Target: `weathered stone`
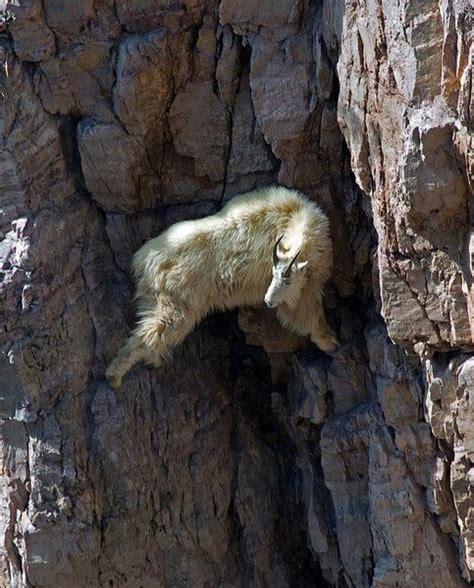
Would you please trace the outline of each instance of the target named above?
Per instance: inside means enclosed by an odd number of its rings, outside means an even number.
[[[183,29],[190,24],[197,24],[202,22],[205,4],[196,0],[183,0],[182,2],[172,3],[161,0],[158,2],[147,0],[138,0],[132,4],[124,0],[120,0],[115,3],[116,13],[121,24],[127,32],[148,32],[161,26],[165,26],[171,29],[181,28]]]
[[[463,243],[467,239],[469,182],[469,166],[459,157],[457,143],[461,145],[467,131],[463,106],[456,109],[461,77],[465,78],[472,66],[467,60],[466,46],[472,41],[472,18],[465,4],[461,2],[452,7],[433,1],[422,7],[418,2],[411,2],[406,11],[400,7],[348,1],[339,67],[341,90],[339,101],[339,120],[350,149],[352,164],[359,184],[373,199],[374,223],[379,235],[378,255],[383,315],[387,322],[390,336],[396,341],[408,346],[418,339],[438,348],[473,344],[467,310],[469,278],[464,274]],[[412,33],[408,36],[404,33],[408,27]]]
[[[229,132],[227,116],[225,106],[215,94],[211,86],[202,84],[189,84],[176,97],[171,105],[169,115],[169,121],[175,149],[178,154],[194,161],[194,174],[198,177],[205,177],[214,182],[223,182],[225,175],[225,167],[228,155],[229,143]]]
[[[233,107],[231,138],[231,144],[227,168],[225,199],[229,198],[237,193],[249,190],[262,183],[271,184],[276,182],[278,164],[264,139],[260,128],[254,116],[248,76],[247,72],[243,72]]]
[[[434,435],[448,444],[454,455],[449,472],[445,470],[443,478],[449,485],[451,492],[450,499],[454,501],[459,529],[451,528],[449,532],[459,534],[462,547],[460,555],[460,563],[466,578],[472,578],[474,560],[473,556],[472,511],[472,476],[471,471],[474,460],[474,441],[472,433],[474,429],[474,412],[472,404],[472,390],[474,382],[474,358],[461,356],[446,365],[443,361],[429,360],[425,362],[426,377],[428,384],[428,393],[426,399],[427,416]]]
[[[101,41],[74,46],[62,50],[57,57],[51,57],[40,64],[40,72],[37,77],[36,84],[45,109],[54,114],[94,115],[111,118],[109,106],[103,101],[103,97],[110,92],[113,82],[113,71],[109,60],[111,47],[110,43]]]
[[[14,9],[14,19],[9,28],[14,40],[15,52],[21,60],[35,62],[44,60],[51,56],[55,50],[54,36],[51,30],[46,24],[44,20],[42,5],[40,0],[21,0]]]
[[[296,2],[285,0],[276,4],[268,0],[262,2],[235,0],[224,0],[220,5],[219,9],[220,21],[224,24],[231,24],[234,30],[239,34],[247,34],[251,32],[258,32],[264,37],[271,36],[277,40],[282,40],[298,30],[303,7],[301,0]]]
[[[222,50],[217,64],[215,73],[218,84],[219,93],[228,108],[232,109],[232,107],[239,85],[241,70],[239,62],[242,49],[240,38],[235,36],[229,26],[223,26],[218,31],[216,40],[222,44]]]
[[[91,119],[83,119],[78,127],[78,145],[81,156],[82,169],[87,187],[97,202],[104,210],[131,213],[144,208],[150,208],[159,197],[156,192],[157,180],[147,166],[147,162],[143,160],[143,148],[139,140],[126,132],[121,125],[114,123],[96,123]]]
[[[113,92],[114,100],[114,109],[120,119],[134,135],[144,135],[148,132],[157,131],[164,116],[166,105],[170,98],[171,69],[170,65],[162,55],[167,55],[166,49],[169,40],[162,30],[142,37],[126,37],[119,47],[116,66],[117,70],[117,77]]]
[[[405,462],[398,454],[376,408],[372,407],[367,413],[358,410],[323,427],[321,440],[322,460],[326,483],[333,498],[341,557],[347,574],[355,586],[384,586],[399,582],[405,585],[429,582],[440,588],[446,585],[464,586],[459,571],[453,562],[448,542],[425,511],[420,489],[410,480]],[[436,574],[432,576],[433,566],[437,567]]]
[[[308,62],[308,49],[306,35],[300,34],[284,42],[284,46],[280,49],[280,45],[261,37],[257,37],[253,40],[250,79],[253,100],[257,119],[262,129],[265,139],[272,147],[273,152],[281,159],[285,160],[285,150],[290,150],[292,141],[297,141],[308,121],[311,105],[308,89],[310,85],[310,66]],[[291,70],[292,84],[288,85],[287,80]],[[271,80],[270,86],[267,80]]]
[[[68,34],[77,32],[81,29],[86,26],[89,21],[93,19],[94,15],[94,4],[93,0],[86,0],[85,2],[77,3],[71,1],[67,2],[60,0],[43,0],[45,16],[46,21],[51,28],[59,33]]]

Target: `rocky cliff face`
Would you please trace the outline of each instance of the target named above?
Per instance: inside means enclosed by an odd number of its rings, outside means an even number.
[[[473,149],[473,12],[467,0],[416,1],[183,0],[179,2],[16,0],[0,26],[2,239],[0,246],[3,324],[0,336],[1,490],[2,586],[136,586],[463,586],[474,577],[474,389],[472,267],[474,251],[472,195]],[[330,217],[336,252],[334,276],[327,293],[327,314],[343,345],[333,357],[283,332],[269,312],[250,310],[209,317],[177,351],[172,362],[160,372],[138,367],[127,377],[122,395],[115,394],[104,381],[104,371],[133,321],[130,257],[142,242],[177,220],[210,214],[240,191],[275,182],[297,187],[322,204]]]

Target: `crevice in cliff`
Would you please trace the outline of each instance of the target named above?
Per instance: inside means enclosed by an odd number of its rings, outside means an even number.
[[[234,103],[231,105],[226,107],[227,126],[228,132],[229,142],[225,158],[224,169],[224,176],[222,184],[222,189],[220,197],[220,203],[222,207],[225,198],[228,179],[229,162],[231,157],[233,142],[233,123],[234,125],[233,109],[235,101],[235,96],[234,98]]]
[[[270,365],[264,351],[260,348],[246,345],[241,332],[233,325],[233,334],[231,380],[237,382],[237,387],[233,388],[233,408],[234,412],[233,453],[235,457],[232,498],[229,510],[231,514],[241,557],[249,565],[248,572],[252,572],[252,564],[244,547],[246,534],[249,532],[239,513],[243,506],[235,504],[236,498],[239,494],[238,482],[239,470],[242,466],[239,456],[242,451],[248,451],[249,438],[242,437],[244,430],[239,423],[250,423],[261,441],[275,459],[277,482],[277,495],[273,496],[279,516],[276,528],[278,551],[286,562],[288,571],[295,575],[291,582],[303,582],[302,586],[313,585],[316,580],[320,586],[326,586],[319,564],[314,561],[309,551],[305,528],[303,522],[305,514],[299,494],[297,480],[301,475],[295,464],[297,450],[287,424],[280,413],[273,406],[273,399],[275,395],[285,394],[284,387],[275,387],[270,378]]]

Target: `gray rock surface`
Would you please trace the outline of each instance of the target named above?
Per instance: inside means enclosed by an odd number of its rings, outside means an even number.
[[[179,2],[19,0],[0,7],[9,17],[0,18],[0,203],[0,527],[1,587],[181,586],[387,586],[460,587],[474,579],[474,433],[472,137],[474,13],[467,0],[394,3],[347,0],[328,1],[184,0]],[[326,295],[326,312],[342,343],[333,357],[320,352],[307,341],[284,332],[269,310],[249,309],[208,317],[176,351],[173,360],[159,372],[140,366],[127,376],[122,394],[113,393],[104,380],[104,370],[133,323],[131,255],[146,240],[177,220],[209,215],[238,192],[277,182],[299,188],[322,205],[330,217],[335,246],[335,270]]]

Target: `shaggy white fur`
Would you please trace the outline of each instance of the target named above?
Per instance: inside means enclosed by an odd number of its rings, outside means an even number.
[[[323,288],[330,274],[332,263],[332,245],[327,218],[318,206],[299,192],[282,187],[269,187],[244,194],[233,199],[216,214],[199,220],[179,222],[142,246],[134,256],[133,269],[137,284],[138,322],[133,332],[107,370],[106,375],[113,387],[118,388],[126,372],[141,359],[157,368],[172,349],[181,342],[204,316],[212,311],[248,305],[261,305],[264,299],[269,306],[277,306],[277,316],[284,326],[303,335],[310,335],[312,341],[325,351],[331,351],[337,344],[337,339],[326,321],[322,301]]]

